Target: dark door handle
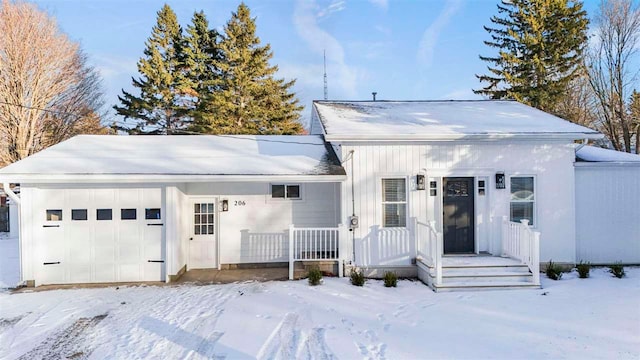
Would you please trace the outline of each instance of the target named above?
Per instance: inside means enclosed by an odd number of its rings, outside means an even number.
[[[161,223],[159,224],[146,224],[149,226],[163,226],[163,224]]]
[[[164,260],[148,260],[149,263],[164,263]]]
[[[193,237],[190,237],[189,239],[190,241],[193,240]]]
[[[60,264],[59,260],[58,262],[44,262],[43,265],[51,265]]]
[[[60,225],[43,225],[44,228],[56,228],[60,227]]]

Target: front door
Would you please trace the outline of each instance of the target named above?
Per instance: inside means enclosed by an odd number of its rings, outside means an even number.
[[[474,183],[474,178],[470,177],[444,178],[443,205],[444,205],[443,218],[444,244],[444,254],[465,254],[474,253],[474,191],[473,187]]]
[[[216,199],[212,198],[206,199],[194,199],[191,206],[192,212],[192,220],[191,235],[189,243],[189,258],[188,269],[217,268],[217,256],[216,235],[217,231],[216,216]]]

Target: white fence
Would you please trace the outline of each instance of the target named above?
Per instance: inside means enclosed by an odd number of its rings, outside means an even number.
[[[540,233],[532,230],[528,224],[529,220],[524,219],[519,223],[509,221],[508,217],[504,215],[502,223],[502,254],[521,261],[528,266],[533,276],[533,283],[540,286],[540,264],[539,253]]]
[[[443,243],[443,235],[435,229],[435,221],[430,221],[426,223],[421,222],[414,218],[414,231],[416,239],[417,255],[417,260],[420,261],[435,271],[435,285],[438,285],[442,283],[442,265]]]
[[[293,280],[294,274],[294,265],[295,261],[338,261],[346,256],[341,239],[344,228],[341,224],[337,227],[327,228],[297,228],[290,224],[289,233],[289,278]],[[339,272],[339,276],[342,276],[342,264],[338,263]]]

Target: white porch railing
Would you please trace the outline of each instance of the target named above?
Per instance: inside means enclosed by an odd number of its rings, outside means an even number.
[[[435,227],[435,221],[430,221],[426,223],[421,222],[414,218],[414,231],[416,239],[417,255],[417,260],[422,262],[430,268],[435,270],[435,285],[438,285],[442,283],[442,265],[443,243],[443,238],[442,233],[438,232]]]
[[[528,266],[533,276],[533,283],[540,286],[540,266],[539,251],[540,233],[533,231],[528,224],[530,220],[522,219],[520,223],[510,221],[508,217],[504,216],[502,222],[502,254],[521,261]]]
[[[341,241],[344,228],[343,226],[322,228],[297,228],[290,224],[289,233],[289,278],[294,279],[294,265],[295,261],[338,261],[346,255],[343,245]],[[339,277],[343,277],[343,271],[342,264],[338,263]]]

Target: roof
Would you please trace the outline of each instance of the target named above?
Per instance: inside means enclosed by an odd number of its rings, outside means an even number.
[[[611,162],[620,163],[638,163],[640,166],[640,155],[623,152],[587,145],[582,147],[576,151],[576,160],[584,162],[613,163]]]
[[[514,101],[496,100],[452,100],[448,101],[314,101],[315,112],[323,126],[327,141],[354,140],[434,140],[522,138],[531,139],[561,139],[565,140],[601,138],[603,135],[591,129],[577,125],[550,114]]]
[[[319,136],[249,136],[245,135],[149,136],[83,135],[77,136],[39,152],[27,158],[0,169],[0,181],[27,182],[35,178],[41,182],[52,180],[100,179],[138,178],[142,180],[191,180],[196,179],[209,180],[218,175],[230,180],[230,176],[283,176],[344,177],[345,173],[331,147]]]

